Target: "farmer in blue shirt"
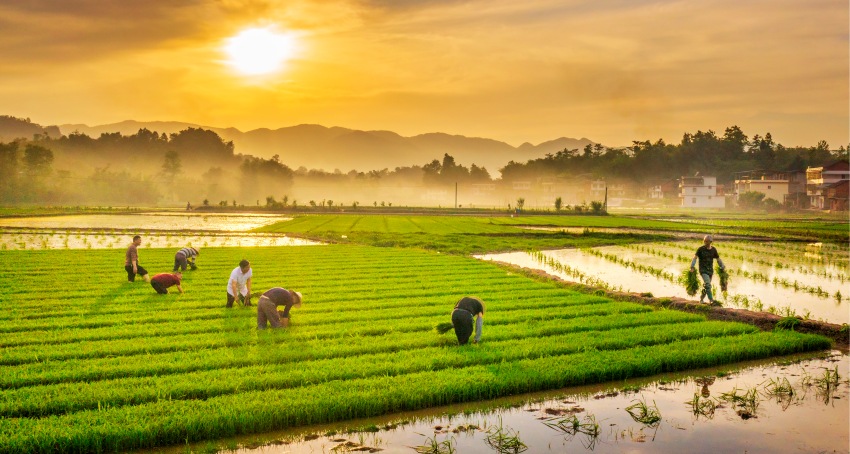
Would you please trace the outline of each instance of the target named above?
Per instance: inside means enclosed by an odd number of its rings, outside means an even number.
[[[712,246],[713,240],[712,235],[706,235],[703,240],[704,244],[698,248],[692,260],[690,267],[691,271],[695,271],[695,265],[698,260],[699,266],[699,273],[704,282],[704,288],[701,294],[700,303],[704,303],[704,299],[707,294],[710,304],[714,305],[716,302],[713,297],[711,289],[711,282],[713,275],[713,260],[716,259],[722,271],[725,267],[716,249]]]

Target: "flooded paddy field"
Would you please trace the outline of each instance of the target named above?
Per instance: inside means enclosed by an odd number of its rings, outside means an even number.
[[[199,247],[266,246],[289,246],[319,244],[312,241],[289,237],[284,234],[262,233],[249,233],[254,228],[289,219],[281,216],[246,214],[159,213],[155,214],[126,214],[118,215],[102,214],[40,217],[0,218],[0,250],[90,249],[126,248],[134,235],[143,235],[143,247],[153,248],[195,246]]]
[[[524,452],[533,453],[561,453],[566,452],[623,453],[687,452],[692,453],[755,452],[844,453],[850,445],[850,388],[848,384],[850,361],[845,353],[833,351],[817,356],[795,356],[694,371],[684,374],[668,374],[640,379],[517,396],[473,404],[459,405],[352,421],[345,424],[326,425],[211,442],[156,452],[217,451],[245,454],[324,453],[357,452],[406,453]]]
[[[5,218],[0,218],[0,229],[16,228],[57,229],[61,230],[72,229],[106,229],[129,230],[194,230],[217,231],[245,231],[291,218],[286,216],[259,214],[182,213],[173,212],[164,212],[160,213],[128,214],[115,215],[111,214],[99,214]]]
[[[756,242],[732,241],[716,244],[721,256],[730,273],[729,286],[725,294],[716,288],[715,293],[725,306],[801,317],[841,324],[850,322],[850,299],[847,256],[838,245],[816,245],[796,244],[780,246],[766,246]],[[519,252],[480,255],[480,259],[504,262],[527,268],[542,270],[565,280],[604,287],[614,290],[638,293],[650,293],[656,297],[675,297],[698,300],[700,295],[689,296],[677,279],[688,267],[698,244],[692,241],[636,244],[632,245],[546,251],[535,253]],[[719,286],[719,280],[715,275],[714,285]]]

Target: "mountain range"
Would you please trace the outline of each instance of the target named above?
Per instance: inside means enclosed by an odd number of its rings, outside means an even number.
[[[442,161],[444,153],[453,156],[457,163],[468,167],[472,164],[486,168],[494,177],[509,161],[524,162],[566,149],[582,149],[585,145],[595,143],[586,138],[576,139],[563,137],[538,144],[524,143],[517,147],[497,140],[440,133],[429,133],[406,137],[391,131],[374,130],[368,131],[308,124],[273,129],[261,128],[244,132],[234,128],[218,128],[183,122],[144,122],[130,120],[117,123],[95,126],[80,124],[57,125],[63,136],[77,131],[97,139],[101,133],[135,134],[143,128],[160,133],[172,134],[191,127],[207,129],[216,132],[224,141],[233,141],[237,154],[250,155],[267,159],[278,155],[281,162],[294,169],[301,167],[330,171],[339,170],[345,172],[352,170],[365,171],[426,164],[435,159]]]

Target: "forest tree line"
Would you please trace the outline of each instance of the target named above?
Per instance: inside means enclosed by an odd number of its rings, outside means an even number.
[[[141,128],[136,134],[105,133],[96,139],[77,132],[57,137],[55,133],[35,134],[33,138],[0,143],[0,204],[100,205],[104,206],[174,204],[182,203],[259,205],[283,198],[293,205],[315,205],[317,201],[336,200],[340,203],[377,203],[406,192],[414,194],[425,188],[448,188],[458,184],[535,180],[548,177],[601,179],[641,187],[699,172],[703,175],[717,175],[719,183],[731,183],[736,172],[758,169],[769,170],[804,170],[808,166],[819,166],[847,156],[843,146],[833,152],[823,140],[813,147],[788,148],[774,142],[769,134],[749,138],[736,126],[731,126],[719,137],[712,131],[684,134],[680,144],[668,144],[663,141],[636,141],[628,148],[608,148],[600,144],[589,145],[583,149],[562,150],[522,163],[512,161],[500,169],[501,178],[495,180],[486,168],[472,164],[468,167],[458,163],[449,153],[422,165],[367,171],[350,171],[291,168],[277,155],[267,159],[237,154],[233,143],[225,141],[213,131],[192,127],[170,135]],[[416,203],[406,200],[395,200],[395,204]]]

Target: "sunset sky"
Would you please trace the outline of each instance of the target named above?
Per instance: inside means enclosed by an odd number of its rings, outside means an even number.
[[[406,136],[434,132],[491,138],[517,145],[567,137],[585,137],[608,146],[629,145],[635,139],[679,143],[684,132],[713,129],[721,136],[726,126],[739,125],[748,136],[770,132],[784,146],[811,146],[824,139],[834,148],[848,144],[849,45],[847,0],[721,0],[665,1],[633,0],[181,0],[2,0],[0,10],[0,115],[27,117],[41,125],[83,123],[91,126],[128,120],[189,122],[213,127],[276,128],[306,123],[370,130],[390,130]],[[232,38],[246,31],[274,38],[274,48],[264,49],[262,42],[239,42]],[[243,57],[254,62],[233,63]]]

